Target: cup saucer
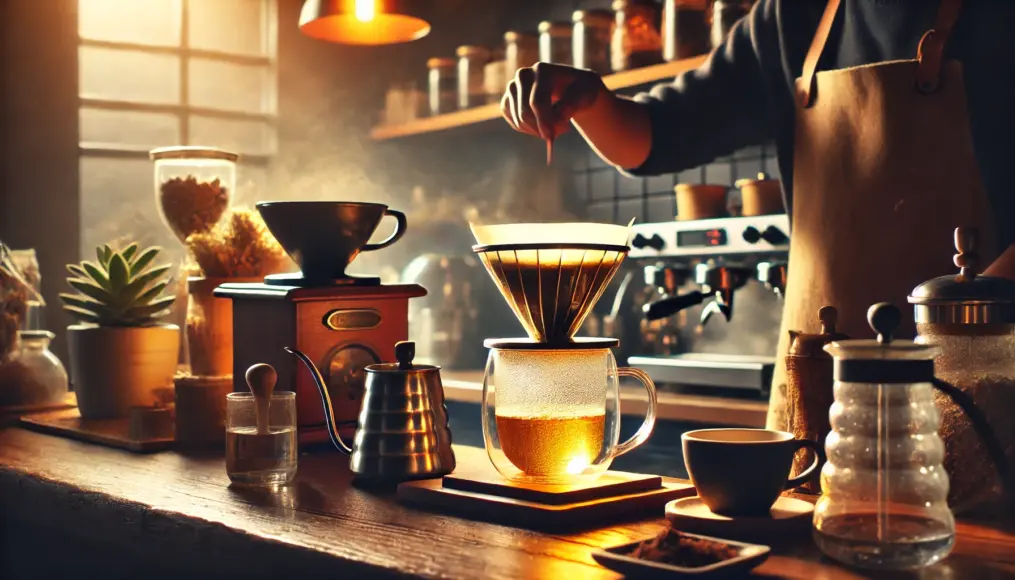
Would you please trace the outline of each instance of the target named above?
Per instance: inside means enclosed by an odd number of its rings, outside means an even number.
[[[670,501],[665,508],[665,516],[677,530],[691,533],[735,539],[748,538],[768,537],[772,534],[791,534],[809,531],[815,506],[808,501],[780,495],[767,516],[755,517],[731,517],[713,513],[698,495]]]

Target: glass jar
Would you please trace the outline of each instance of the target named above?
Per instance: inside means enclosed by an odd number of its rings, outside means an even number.
[[[182,243],[192,234],[208,231],[221,221],[229,207],[235,190],[237,154],[211,147],[189,146],[179,146],[151,150],[150,156],[154,163],[156,201],[162,220]]]
[[[815,542],[827,556],[853,566],[876,569],[898,569],[922,567],[944,558],[952,549],[955,537],[955,520],[947,504],[948,476],[943,467],[944,446],[938,434],[939,414],[934,402],[934,358],[939,352],[939,348],[891,338],[901,319],[900,310],[891,304],[878,304],[869,309],[868,318],[879,339],[835,341],[824,348],[835,358],[834,379],[834,400],[830,412],[831,431],[826,439],[827,462],[821,471],[821,496],[816,504],[813,519]]]
[[[612,69],[617,72],[662,63],[662,38],[659,25],[660,17],[658,6],[653,2],[646,0],[615,0],[612,5],[615,15],[615,22],[611,47],[611,59]]]
[[[568,65],[573,65],[572,48],[572,28],[569,23],[544,21],[539,24],[539,61]]]
[[[235,392],[226,394],[226,465],[227,475],[233,484],[244,486],[278,486],[290,483],[297,473],[297,432],[295,392],[277,391],[271,394],[265,424],[266,429],[258,431],[258,406],[252,392]]]
[[[504,34],[505,46],[505,74],[508,81],[513,79],[518,69],[531,66],[539,61],[539,40],[535,35],[513,31],[509,31]]]
[[[754,4],[754,0],[712,0],[711,13],[710,41],[712,49],[719,47],[724,41],[736,23],[749,14]]]
[[[484,91],[486,95],[486,99],[488,103],[499,103],[503,96],[507,86],[508,80],[506,73],[506,61],[502,59],[493,61],[486,64],[484,68]]]
[[[935,392],[935,401],[942,416],[941,432],[945,445],[945,467],[950,475],[949,503],[956,513],[966,513],[995,505],[1003,496],[1004,482],[987,440],[995,438],[1008,466],[1015,464],[1015,424],[1010,411],[1015,408],[1015,282],[1006,279],[977,275],[977,231],[970,228],[957,228],[955,237],[958,253],[954,262],[962,267],[957,274],[942,276],[928,281],[915,288],[908,299],[914,306],[918,343],[936,346],[940,351],[934,362],[937,378],[962,392],[981,414],[991,433],[984,437],[972,418],[964,412],[952,397],[941,391]]]
[[[435,57],[427,60],[428,74],[428,90],[429,110],[431,115],[437,115],[451,112],[457,109],[458,95],[457,64],[453,58]]]
[[[61,401],[68,394],[68,375],[60,360],[49,350],[49,346],[55,335],[51,332],[38,330],[18,331],[18,349],[7,361],[0,361],[0,406],[21,405],[39,405]]]
[[[710,48],[709,37],[709,29],[706,13],[706,0],[665,0],[663,10],[662,26],[663,34],[663,57],[667,62],[696,56],[708,53]]]
[[[574,67],[592,70],[602,75],[610,72],[609,52],[614,15],[606,10],[577,10],[572,14],[573,28],[573,41],[572,52]]]
[[[477,46],[460,46],[455,52],[458,57],[457,74],[458,78],[457,87],[457,99],[458,108],[465,109],[485,104],[487,100],[484,79],[484,69],[490,58],[490,51],[485,48]]]
[[[500,474],[511,481],[539,484],[575,484],[594,480],[608,469],[613,459],[641,445],[650,435],[655,423],[656,393],[654,384],[642,370],[618,367],[610,348],[617,345],[617,339],[579,339],[557,346],[523,339],[489,340],[484,344],[490,349],[484,380],[482,407],[484,441],[490,459]],[[648,394],[648,405],[645,420],[637,432],[624,443],[619,442],[621,416],[619,377],[633,377],[643,384]]]

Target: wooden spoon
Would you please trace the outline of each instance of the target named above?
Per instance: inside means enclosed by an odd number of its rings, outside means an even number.
[[[269,420],[270,402],[277,380],[277,372],[272,366],[264,363],[258,363],[249,367],[245,374],[247,384],[255,399],[255,406],[257,429],[258,435],[265,435],[269,433]]]

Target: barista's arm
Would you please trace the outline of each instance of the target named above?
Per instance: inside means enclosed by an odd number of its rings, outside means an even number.
[[[983,273],[985,275],[1011,279],[1015,281],[1015,243],[1006,249]]]

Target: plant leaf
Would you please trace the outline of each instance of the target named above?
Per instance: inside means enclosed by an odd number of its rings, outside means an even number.
[[[167,264],[165,265],[155,267],[137,276],[132,282],[132,283],[137,280],[143,280],[146,284],[160,278],[171,270],[172,266]]]
[[[129,271],[127,263],[123,256],[119,253],[115,253],[110,260],[108,269],[109,273],[109,282],[114,293],[119,293],[127,284],[129,280]]]
[[[68,305],[64,305],[64,310],[70,313],[80,320],[85,322],[100,323],[100,317],[94,313],[75,306]]]
[[[103,251],[102,258],[100,261],[104,268],[108,269],[108,265],[111,258],[113,254],[113,251],[109,244],[103,244]]]
[[[175,296],[167,296],[156,300],[146,305],[139,305],[131,308],[124,312],[124,318],[132,320],[138,320],[155,318],[162,314],[170,308],[175,300]]]
[[[139,248],[138,244],[135,242],[129,245],[124,249],[121,252],[124,258],[129,264]]]
[[[167,287],[169,281],[162,281],[155,284],[150,288],[136,298],[135,303],[137,306],[141,306],[149,304],[158,297],[161,292]]]
[[[88,297],[92,298],[102,304],[111,304],[112,298],[108,291],[89,280],[85,280],[74,278],[69,278],[68,283],[74,288],[78,290]]]
[[[77,264],[68,264],[66,267],[69,272],[74,275],[78,277],[86,279],[89,278],[89,274],[85,271],[83,267]]]
[[[98,285],[107,290],[111,291],[112,287],[109,279],[105,272],[97,265],[89,261],[83,261],[81,267],[86,271],[87,275],[82,277],[86,279],[90,279]]]
[[[60,293],[59,298],[66,304],[89,310],[94,312],[94,307],[102,305],[100,303],[86,296],[78,294]]]
[[[130,270],[132,277],[142,272],[152,261],[156,257],[160,251],[160,247],[150,247],[138,254],[135,260],[131,263]]]

